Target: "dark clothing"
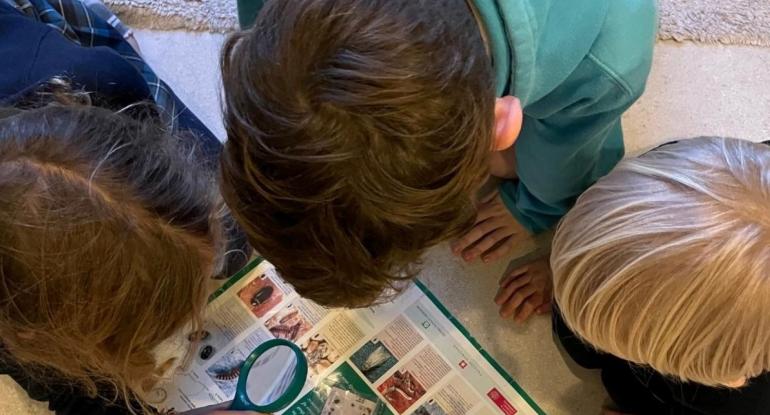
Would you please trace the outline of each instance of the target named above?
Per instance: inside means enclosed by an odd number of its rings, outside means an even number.
[[[579,365],[588,369],[600,369],[602,381],[610,397],[622,411],[638,415],[761,415],[770,414],[770,372],[748,381],[747,385],[739,389],[717,388],[705,386],[690,382],[681,382],[662,375],[649,368],[642,367],[611,355],[598,352],[578,339],[566,325],[562,318],[557,306],[553,309],[553,331],[567,353]]]
[[[30,90],[56,76],[67,78],[74,84],[86,91],[98,91],[101,97],[109,97],[109,106],[120,107],[147,100],[150,96],[149,90],[144,80],[134,68],[115,52],[106,47],[85,48],[77,46],[62,36],[52,28],[30,19],[4,3],[0,1],[0,55],[5,63],[0,70],[0,106],[12,106],[20,97],[28,94]]]
[[[53,411],[58,415],[126,415],[130,414],[124,402],[120,401],[113,404],[99,398],[88,398],[84,392],[71,387],[65,382],[58,384],[47,384],[31,378],[5,354],[4,350],[0,344],[0,375],[8,375],[27,392],[29,398],[40,401],[47,402],[49,410]],[[137,410],[138,415],[142,413]]]
[[[223,145],[205,126],[152,71],[112,27],[80,4],[78,0],[65,0],[55,5],[66,9],[67,19],[52,17],[58,14],[58,9],[42,0],[36,0],[29,6],[35,10],[32,16],[22,13],[4,0],[0,0],[0,55],[3,63],[0,67],[0,107],[15,105],[20,97],[26,96],[53,77],[62,77],[70,81],[76,89],[92,93],[96,105],[113,109],[118,109],[140,102],[155,103],[163,120],[169,124],[169,129],[175,132],[194,135],[208,167],[214,169]],[[81,27],[79,21],[87,21],[88,27]]]

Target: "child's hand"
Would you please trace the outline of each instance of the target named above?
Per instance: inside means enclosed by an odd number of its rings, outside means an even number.
[[[497,190],[484,199],[480,205],[475,225],[467,234],[451,244],[452,252],[456,255],[461,256],[466,262],[472,262],[479,258],[486,262],[490,262],[501,258],[510,252],[515,245],[523,238],[529,238],[528,233],[516,220],[505,206],[499,194]]]
[[[516,270],[500,281],[499,289],[494,301],[500,307],[499,312],[501,317],[506,318],[512,317],[518,323],[523,323],[533,314],[544,314],[550,311],[551,300],[553,288],[553,282],[548,258],[543,258]]]

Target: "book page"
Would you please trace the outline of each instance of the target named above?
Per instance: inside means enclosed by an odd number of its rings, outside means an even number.
[[[279,338],[290,340],[300,347],[308,361],[308,376],[304,389],[295,402],[281,413],[294,415],[317,414],[351,415],[410,414],[426,415],[493,414],[544,414],[521,389],[489,359],[465,331],[423,286],[415,284],[390,303],[371,308],[352,310],[326,309],[298,296],[289,285],[283,282],[270,264],[263,261],[244,274],[235,276],[207,307],[205,329],[194,333],[180,333],[173,342],[177,347],[189,347],[191,340],[199,339],[193,356],[153,391],[154,402],[160,410],[174,410],[178,413],[228,401],[233,398],[241,364],[254,348],[268,339]]]

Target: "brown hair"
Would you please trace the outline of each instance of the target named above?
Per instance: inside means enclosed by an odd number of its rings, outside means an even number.
[[[556,299],[566,322],[581,338],[598,349],[679,379],[714,386],[727,386],[770,370],[770,184],[770,147],[742,140],[722,138],[698,138],[664,146],[637,158],[622,161],[612,172],[583,194],[559,226],[554,239],[551,261]]]
[[[228,137],[222,159],[223,193],[256,250],[270,260],[301,295],[329,306],[362,306],[374,302],[385,288],[400,288],[398,282],[413,277],[414,265],[426,248],[457,235],[474,220],[473,196],[487,174],[487,162],[492,143],[494,93],[491,68],[476,21],[463,0],[269,0],[251,30],[233,35],[224,46],[222,66],[226,100],[225,119]]]
[[[192,319],[197,321],[205,304],[206,280],[214,271],[223,240],[217,215],[221,205],[212,178],[200,172],[194,163],[193,150],[155,126],[151,119],[134,120],[128,116],[92,107],[49,106],[22,111],[0,120],[0,310],[0,332],[2,359],[13,361],[30,378],[48,385],[68,385],[93,397],[99,396],[107,400],[123,399],[136,409],[140,384],[150,384],[157,365],[152,353],[154,347]]]

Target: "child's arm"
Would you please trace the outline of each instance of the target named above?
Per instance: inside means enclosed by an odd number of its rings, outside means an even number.
[[[599,178],[609,172],[623,156],[624,148],[620,119],[623,114],[643,92],[649,64],[643,65],[631,83],[609,76],[594,60],[587,58],[566,81],[548,95],[527,107],[522,130],[516,143],[515,154],[517,179],[502,182],[495,198],[480,204],[477,222],[471,230],[452,244],[453,252],[469,262],[481,257],[486,263],[502,258],[528,238],[526,233],[538,233],[552,228],[576,201],[577,197]]]
[[[507,208],[521,224],[531,232],[537,233],[553,227],[573,204],[578,196],[599,178],[609,172],[624,155],[623,137],[620,120],[623,114],[643,92],[650,61],[643,64],[637,72],[621,78],[609,75],[599,62],[588,57],[569,78],[550,94],[527,107],[522,131],[516,144],[516,158],[519,181],[505,181],[500,186],[500,193]]]
[[[477,224],[452,247],[472,257],[480,255],[492,260],[505,256],[515,247],[527,239],[524,230],[536,233],[552,228],[574,203],[577,197],[600,177],[610,171],[624,153],[620,117],[642,93],[651,67],[656,30],[655,2],[651,0],[624,0],[610,3],[609,10],[600,32],[588,52],[566,77],[561,71],[556,78],[548,66],[560,62],[560,51],[547,48],[536,51],[533,75],[515,80],[513,94],[522,93],[525,117],[522,131],[515,146],[515,166],[519,181],[507,181],[500,185],[500,204],[504,205],[504,212]],[[479,247],[496,246],[491,252],[465,252],[469,246]],[[492,226],[497,227],[490,232],[483,232]]]

